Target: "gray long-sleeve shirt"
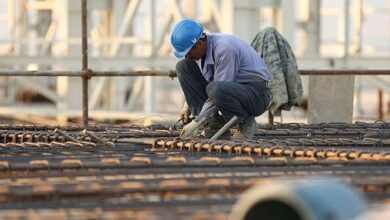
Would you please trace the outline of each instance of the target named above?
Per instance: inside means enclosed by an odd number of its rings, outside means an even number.
[[[219,81],[230,81],[240,83],[262,81],[260,80],[269,81],[270,79],[270,74],[266,65],[258,54],[248,43],[241,39],[232,35],[217,33],[207,35],[207,50],[203,68],[201,65],[201,59],[197,61],[203,75],[208,82]],[[198,120],[210,118],[217,110],[216,106],[208,99],[204,104],[200,113],[196,118]]]

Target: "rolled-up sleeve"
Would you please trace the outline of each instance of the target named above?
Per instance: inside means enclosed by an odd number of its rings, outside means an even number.
[[[197,121],[203,120],[207,120],[209,119],[217,112],[217,108],[213,102],[209,99],[207,99],[202,108],[201,112],[195,117]]]

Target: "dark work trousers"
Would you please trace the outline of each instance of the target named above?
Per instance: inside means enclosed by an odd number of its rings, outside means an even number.
[[[197,115],[201,112],[202,107],[206,100],[210,98],[224,117],[225,121],[229,121],[233,116],[237,116],[241,123],[251,116],[258,116],[265,112],[267,109],[271,100],[271,93],[266,81],[242,83],[223,81],[208,82],[203,76],[196,62],[189,59],[183,59],[177,63],[176,68],[177,76],[185,96],[187,102],[191,110],[192,114]]]

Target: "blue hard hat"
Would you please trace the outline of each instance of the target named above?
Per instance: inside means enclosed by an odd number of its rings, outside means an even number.
[[[173,47],[174,54],[177,58],[181,58],[185,56],[197,42],[201,37],[203,32],[204,32],[204,28],[203,25],[191,19],[184,19],[175,25],[171,37],[171,43]]]

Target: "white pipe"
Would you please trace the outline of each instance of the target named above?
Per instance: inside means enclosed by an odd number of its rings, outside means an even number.
[[[244,220],[265,219],[270,220],[279,219],[314,220],[321,220],[330,219],[334,220],[355,219],[363,215],[367,209],[367,203],[360,193],[353,188],[339,181],[329,178],[306,178],[308,179],[296,180],[286,179],[275,181],[253,187],[244,193],[233,207],[229,220]]]

